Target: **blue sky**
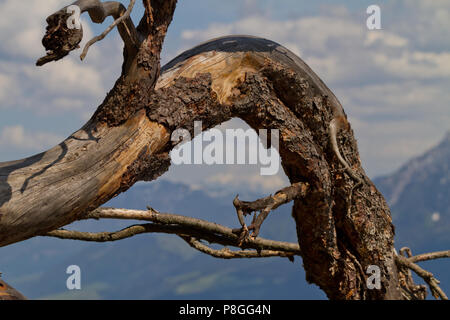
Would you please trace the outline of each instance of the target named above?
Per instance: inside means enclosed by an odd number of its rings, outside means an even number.
[[[388,1],[332,0],[323,1],[273,0],[180,0],[163,50],[163,63],[196,44],[214,37],[230,34],[251,34],[271,39],[287,47],[304,59],[335,93],[344,106],[356,135],[364,167],[371,177],[390,173],[411,157],[418,155],[437,143],[450,128],[450,41],[448,35],[450,28],[450,0],[394,0]],[[45,52],[40,43],[45,29],[45,17],[71,1],[51,0],[0,0],[0,162],[36,154],[59,142],[83,125],[101,102],[119,74],[121,63],[121,43],[115,31],[100,43],[95,44],[84,63],[78,60],[79,51],[62,61],[38,68],[33,63]],[[257,176],[258,169],[247,166],[223,166],[203,167],[181,166],[172,169],[164,178],[200,186],[213,184],[269,189],[277,188],[286,183],[284,175],[262,178]],[[381,6],[382,30],[370,31],[366,28],[366,9],[371,3]],[[88,23],[88,17],[84,17],[85,40],[101,32],[111,20],[100,26]],[[142,6],[139,0],[132,17],[137,22],[142,14]],[[233,121],[223,127],[242,126],[241,122]]]

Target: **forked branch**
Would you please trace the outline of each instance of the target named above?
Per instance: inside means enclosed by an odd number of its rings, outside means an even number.
[[[440,281],[434,277],[432,273],[425,270],[415,263],[416,262],[442,258],[450,257],[450,250],[446,251],[436,252],[423,254],[415,256],[412,256],[410,248],[402,248],[400,251],[400,255],[396,255],[396,262],[401,268],[405,268],[413,271],[427,283],[433,296],[437,299],[440,298],[443,300],[448,300],[448,297],[440,287],[439,285]],[[412,279],[409,279],[408,283],[412,283]],[[410,275],[406,275],[407,278],[411,278]],[[406,257],[402,255],[406,253]]]
[[[93,38],[87,42],[80,57],[81,61],[85,58],[91,45],[97,42],[102,40],[117,26],[123,23],[123,29],[124,29],[121,33],[122,38],[127,46],[131,49],[137,50],[139,43],[136,30],[133,23],[130,18],[130,15],[134,7],[136,0],[131,0],[128,7],[124,12],[124,7],[121,3],[117,2],[107,2],[103,4],[98,4],[103,6],[104,9],[109,8],[109,11],[103,10],[104,14],[97,16],[95,12],[91,10],[90,16],[93,22],[100,23],[96,21],[101,21],[102,22],[108,13],[114,17],[115,21],[99,35]],[[87,0],[82,0],[77,2],[83,2]],[[99,20],[96,20],[98,16]],[[98,0],[95,2],[99,2]]]
[[[243,229],[233,230],[236,232],[241,231],[241,241],[249,235],[249,230],[253,231],[251,235],[253,237],[257,237],[260,231],[261,226],[264,221],[272,210],[274,210],[282,205],[290,202],[298,198],[306,196],[308,189],[308,183],[294,183],[294,184],[276,192],[273,196],[271,195],[253,202],[241,201],[237,195],[233,202],[236,209],[239,221]],[[250,226],[247,226],[243,217],[252,213],[255,212],[253,220]],[[255,213],[259,210],[259,214]]]
[[[151,208],[147,211],[107,208],[100,208],[85,216],[84,219],[112,219],[148,221],[152,223],[131,226],[115,232],[107,232],[95,233],[72,231],[61,229],[50,232],[44,235],[61,239],[67,239],[94,242],[105,242],[116,241],[146,233],[159,233],[176,234],[186,241],[194,248],[208,254],[218,257],[227,259],[234,258],[267,257],[275,256],[292,258],[295,255],[301,255],[300,249],[298,244],[271,240],[261,238],[249,239],[240,244],[239,235],[230,228],[214,223],[199,219],[172,214],[160,213]],[[257,251],[236,251],[232,252],[225,249],[217,251],[205,246],[199,242],[199,239],[225,246],[231,246],[238,247],[242,249],[253,249]]]

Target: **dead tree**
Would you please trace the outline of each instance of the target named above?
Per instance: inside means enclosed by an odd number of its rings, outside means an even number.
[[[74,3],[97,24],[110,15],[116,20],[102,35],[91,40],[84,49],[81,58],[85,59],[90,45],[100,40],[116,25],[124,44],[122,73],[112,89],[89,121],[80,129],[54,148],[29,158],[0,164],[0,247],[41,235],[90,241],[113,241],[145,232],[160,232],[176,234],[188,242],[193,248],[220,258],[238,258],[279,256],[291,258],[296,254],[302,257],[308,281],[316,284],[332,299],[423,299],[423,289],[413,283],[408,272],[416,266],[411,257],[398,256],[394,249],[394,230],[389,209],[383,197],[366,175],[361,165],[354,136],[343,109],[337,98],[305,63],[287,49],[272,41],[246,36],[231,36],[210,41],[182,54],[161,69],[160,55],[164,39],[176,6],[176,0],[144,0],[145,14],[136,28],[129,17],[135,1],[131,0],[128,9],[116,2],[102,2],[98,0],[80,0]],[[140,212],[98,207],[138,182],[155,180],[170,167],[169,153],[177,143],[170,140],[172,132],[182,127],[193,134],[194,121],[202,121],[204,131],[235,117],[239,117],[255,129],[279,129],[282,166],[292,185],[269,197],[252,202],[234,201],[241,227],[232,229],[208,222],[176,215],[162,214],[152,209]],[[48,26],[43,42],[48,55],[38,60],[38,65],[61,59],[77,47],[83,36],[82,28],[68,28],[66,22],[70,15],[66,7],[47,18]],[[261,223],[273,208],[294,201],[292,213],[297,228],[298,244],[281,243],[257,237]],[[112,233],[89,234],[59,229],[75,221],[93,218],[138,219],[149,222]],[[367,286],[367,267],[374,265],[381,269],[381,289],[370,290]],[[203,241],[241,248],[237,251],[211,249]],[[252,225],[246,227],[243,216],[256,212]],[[435,289],[433,275],[427,274]]]

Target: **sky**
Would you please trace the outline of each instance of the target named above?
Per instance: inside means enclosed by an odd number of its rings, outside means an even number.
[[[166,63],[183,51],[201,42],[220,36],[232,34],[246,34],[268,38],[286,47],[301,57],[322,79],[341,101],[356,135],[363,165],[370,177],[390,174],[410,158],[419,155],[439,142],[450,128],[450,0],[397,0],[383,1],[343,0],[311,1],[289,0],[180,0],[167,36],[161,62]],[[45,28],[45,17],[71,2],[62,0],[0,0],[0,161],[17,159],[39,153],[60,142],[83,125],[101,103],[119,75],[121,66],[122,43],[116,31],[92,47],[84,62],[79,59],[80,49],[61,61],[37,68],[34,61],[45,54],[41,41]],[[258,166],[226,165],[205,166],[185,165],[175,166],[162,178],[185,183],[201,188],[215,185],[273,191],[287,184],[286,176],[281,172],[274,176],[260,176]],[[381,8],[381,30],[368,30],[366,8],[374,3]],[[84,42],[102,31],[113,21],[110,17],[103,25],[94,25],[83,15]],[[142,3],[138,2],[132,16],[136,24],[143,13]],[[242,121],[233,120],[220,128],[246,127]]]

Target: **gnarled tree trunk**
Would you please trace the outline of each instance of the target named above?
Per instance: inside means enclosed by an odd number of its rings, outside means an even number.
[[[172,17],[176,1],[144,1],[147,11],[136,31],[141,42],[137,50],[125,50],[123,73],[101,106],[86,125],[53,149],[27,159],[0,164],[0,247],[49,232],[77,220],[141,180],[153,180],[165,172],[171,163],[168,154],[174,146],[170,140],[171,133],[178,128],[186,128],[193,134],[194,121],[201,120],[205,130],[238,116],[255,129],[279,129],[282,166],[291,183],[303,182],[308,184],[308,196],[295,201],[292,214],[295,220],[307,280],[316,284],[332,299],[401,299],[393,242],[394,230],[386,201],[365,174],[360,163],[356,142],[340,103],[330,90],[302,60],[285,48],[269,40],[243,36],[232,36],[213,40],[184,53],[164,67],[160,76],[159,57],[164,37]],[[366,270],[372,264],[381,269],[382,289],[369,290],[366,284]],[[341,122],[337,143],[351,167],[345,168],[333,148],[330,129],[336,121]]]

